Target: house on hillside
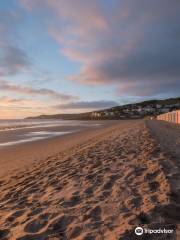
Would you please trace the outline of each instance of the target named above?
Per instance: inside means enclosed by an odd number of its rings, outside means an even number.
[[[154,108],[150,106],[146,106],[144,109],[145,112],[150,113],[152,113],[156,110]]]
[[[156,108],[159,109],[163,106],[159,104],[156,104]]]
[[[170,109],[166,107],[162,108],[161,111],[162,113],[166,113],[170,111]]]
[[[98,118],[96,117],[101,117],[101,113],[96,112],[92,112],[91,115],[93,117]]]
[[[128,109],[123,109],[122,112],[125,113],[129,113],[131,111]]]

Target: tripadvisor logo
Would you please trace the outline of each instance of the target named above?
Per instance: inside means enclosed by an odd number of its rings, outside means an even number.
[[[142,235],[143,233],[143,228],[139,227],[136,227],[135,232],[136,235]]]
[[[144,228],[144,229],[141,227],[136,227],[135,230],[135,234],[138,235],[142,235],[143,233],[146,234],[172,234],[174,231],[174,229],[164,229],[166,228],[160,229],[162,228],[156,229],[150,229]]]

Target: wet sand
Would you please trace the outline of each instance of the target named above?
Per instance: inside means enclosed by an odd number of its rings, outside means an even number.
[[[165,150],[158,137],[154,135],[155,128],[160,129],[157,125],[149,124],[142,120],[135,121],[123,121],[117,124],[96,130],[87,130],[90,132],[77,133],[72,136],[66,136],[66,140],[63,139],[65,145],[61,149],[59,144],[59,152],[50,157],[46,157],[36,162],[29,160],[25,168],[15,171],[11,175],[3,176],[0,185],[0,236],[4,236],[4,239],[30,240],[55,240],[59,239],[94,240],[107,239],[111,240],[122,239],[179,239],[174,233],[170,237],[168,234],[151,236],[137,237],[134,233],[134,227],[140,225],[152,227],[167,226],[175,229],[180,220],[179,163],[179,155],[173,156]],[[44,150],[48,148],[45,144]],[[165,134],[162,130],[160,134]]]

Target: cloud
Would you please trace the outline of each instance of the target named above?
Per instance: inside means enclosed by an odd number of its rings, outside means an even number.
[[[2,9],[4,10],[0,10],[0,35],[1,33],[0,43],[4,42],[6,39],[6,43],[10,41],[9,40],[13,38],[15,41],[16,31],[16,27],[19,22],[20,19],[19,14],[12,9],[8,11],[9,10]]]
[[[3,11],[0,11],[0,64],[0,76],[8,76],[13,75],[30,70],[31,66],[32,68],[32,63],[29,57],[26,53],[25,50],[23,50],[21,45],[23,45],[17,31],[19,25],[22,19],[21,18],[18,13],[12,10],[7,11],[7,10]]]
[[[113,23],[111,35],[112,39],[108,38],[111,36],[105,36],[103,41],[101,42],[105,44],[97,47],[97,53],[93,51],[93,56],[88,56],[90,57],[89,61],[84,63],[82,68],[80,74],[71,77],[70,79],[76,81],[86,84],[113,84],[117,85],[119,90],[118,93],[121,95],[125,95],[129,94],[134,95],[145,95],[147,96],[157,94],[169,93],[174,94],[180,87],[180,56],[177,50],[180,48],[180,34],[179,25],[180,17],[178,13],[180,9],[180,5],[177,1],[173,1],[169,4],[165,1],[152,1],[146,5],[141,2],[143,1],[135,1],[137,5],[133,4],[132,1],[128,1],[125,5],[126,13],[126,17],[119,22],[119,26]],[[119,16],[123,16],[123,15],[120,9]],[[106,52],[108,54],[103,56],[102,52]],[[102,53],[102,58],[95,57],[100,55]],[[123,30],[123,23],[124,25],[126,30]],[[99,59],[97,60],[93,61],[93,59]]]
[[[24,51],[16,46],[5,45],[3,48],[3,53],[0,57],[0,76],[7,76],[17,74],[17,73],[29,70],[31,66],[31,64],[30,60]]]
[[[68,101],[77,100],[80,98],[78,96],[74,96],[66,94],[60,93],[56,91],[49,89],[43,88],[35,89],[30,87],[17,85],[11,84],[10,84],[6,81],[0,80],[0,89],[2,90],[14,92],[21,94],[24,94],[32,96],[46,96],[51,97],[58,100]]]
[[[3,104],[1,103],[6,104],[17,104],[21,103],[21,104],[25,102],[25,101],[29,101],[27,99],[19,98],[12,98],[5,96],[1,97],[0,98],[0,103]]]
[[[90,110],[109,108],[115,106],[119,105],[118,104],[118,103],[114,101],[110,101],[103,100],[99,101],[84,101],[72,102],[65,104],[60,104],[53,107],[60,110],[77,110],[75,109],[80,110]]]
[[[84,35],[84,33],[89,33],[89,31],[93,32],[100,31],[107,29],[107,23],[102,11],[101,12],[101,7],[97,0],[88,1],[80,0],[76,0],[76,2],[72,1],[67,2],[66,0],[46,0],[47,4],[47,6],[51,9],[56,13],[58,18],[67,23],[67,26],[73,30],[73,34],[80,34]],[[71,28],[72,24],[72,21],[75,28]],[[84,21],[86,18],[86,22]]]
[[[19,98],[12,98],[8,96],[2,96],[4,97],[0,97],[0,110],[1,114],[0,117],[3,119],[12,119],[21,118],[29,116],[33,116],[41,114],[54,113],[51,108],[47,103],[48,102],[42,102],[37,99]]]
[[[180,86],[180,55],[178,51],[180,48],[180,30],[179,26],[180,18],[180,2],[177,0],[127,0],[103,2],[94,0],[90,1],[82,0],[72,1],[58,0],[35,0],[31,6],[31,10],[39,8],[47,11],[53,15],[49,29],[50,36],[58,42],[62,53],[71,60],[80,62],[82,67],[79,74],[67,77],[72,81],[77,81],[83,84],[113,85],[117,86],[117,91],[119,95],[144,95],[148,96],[158,94],[174,94]],[[33,1],[26,0],[26,5]]]

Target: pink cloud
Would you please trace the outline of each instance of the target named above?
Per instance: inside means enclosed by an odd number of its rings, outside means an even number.
[[[17,104],[21,103],[21,104],[25,102],[25,101],[29,101],[27,99],[17,98],[12,98],[5,96],[1,97],[0,98],[0,103],[3,104],[1,103],[6,104],[10,104],[8,103],[16,104],[19,103]]]
[[[88,111],[93,110],[109,108],[114,106],[118,105],[118,103],[114,101],[101,100],[99,101],[84,101],[70,102],[65,104],[61,104],[54,106],[55,109],[66,110],[84,110]]]
[[[42,88],[38,89],[35,89],[30,87],[22,86],[18,85],[10,84],[6,81],[4,81],[0,80],[0,89],[2,90],[14,92],[18,93],[25,94],[32,96],[33,95],[42,96],[46,96],[57,99],[61,100],[66,101],[78,100],[79,98],[79,97],[66,94],[62,93],[60,93],[56,91],[49,89]]]

